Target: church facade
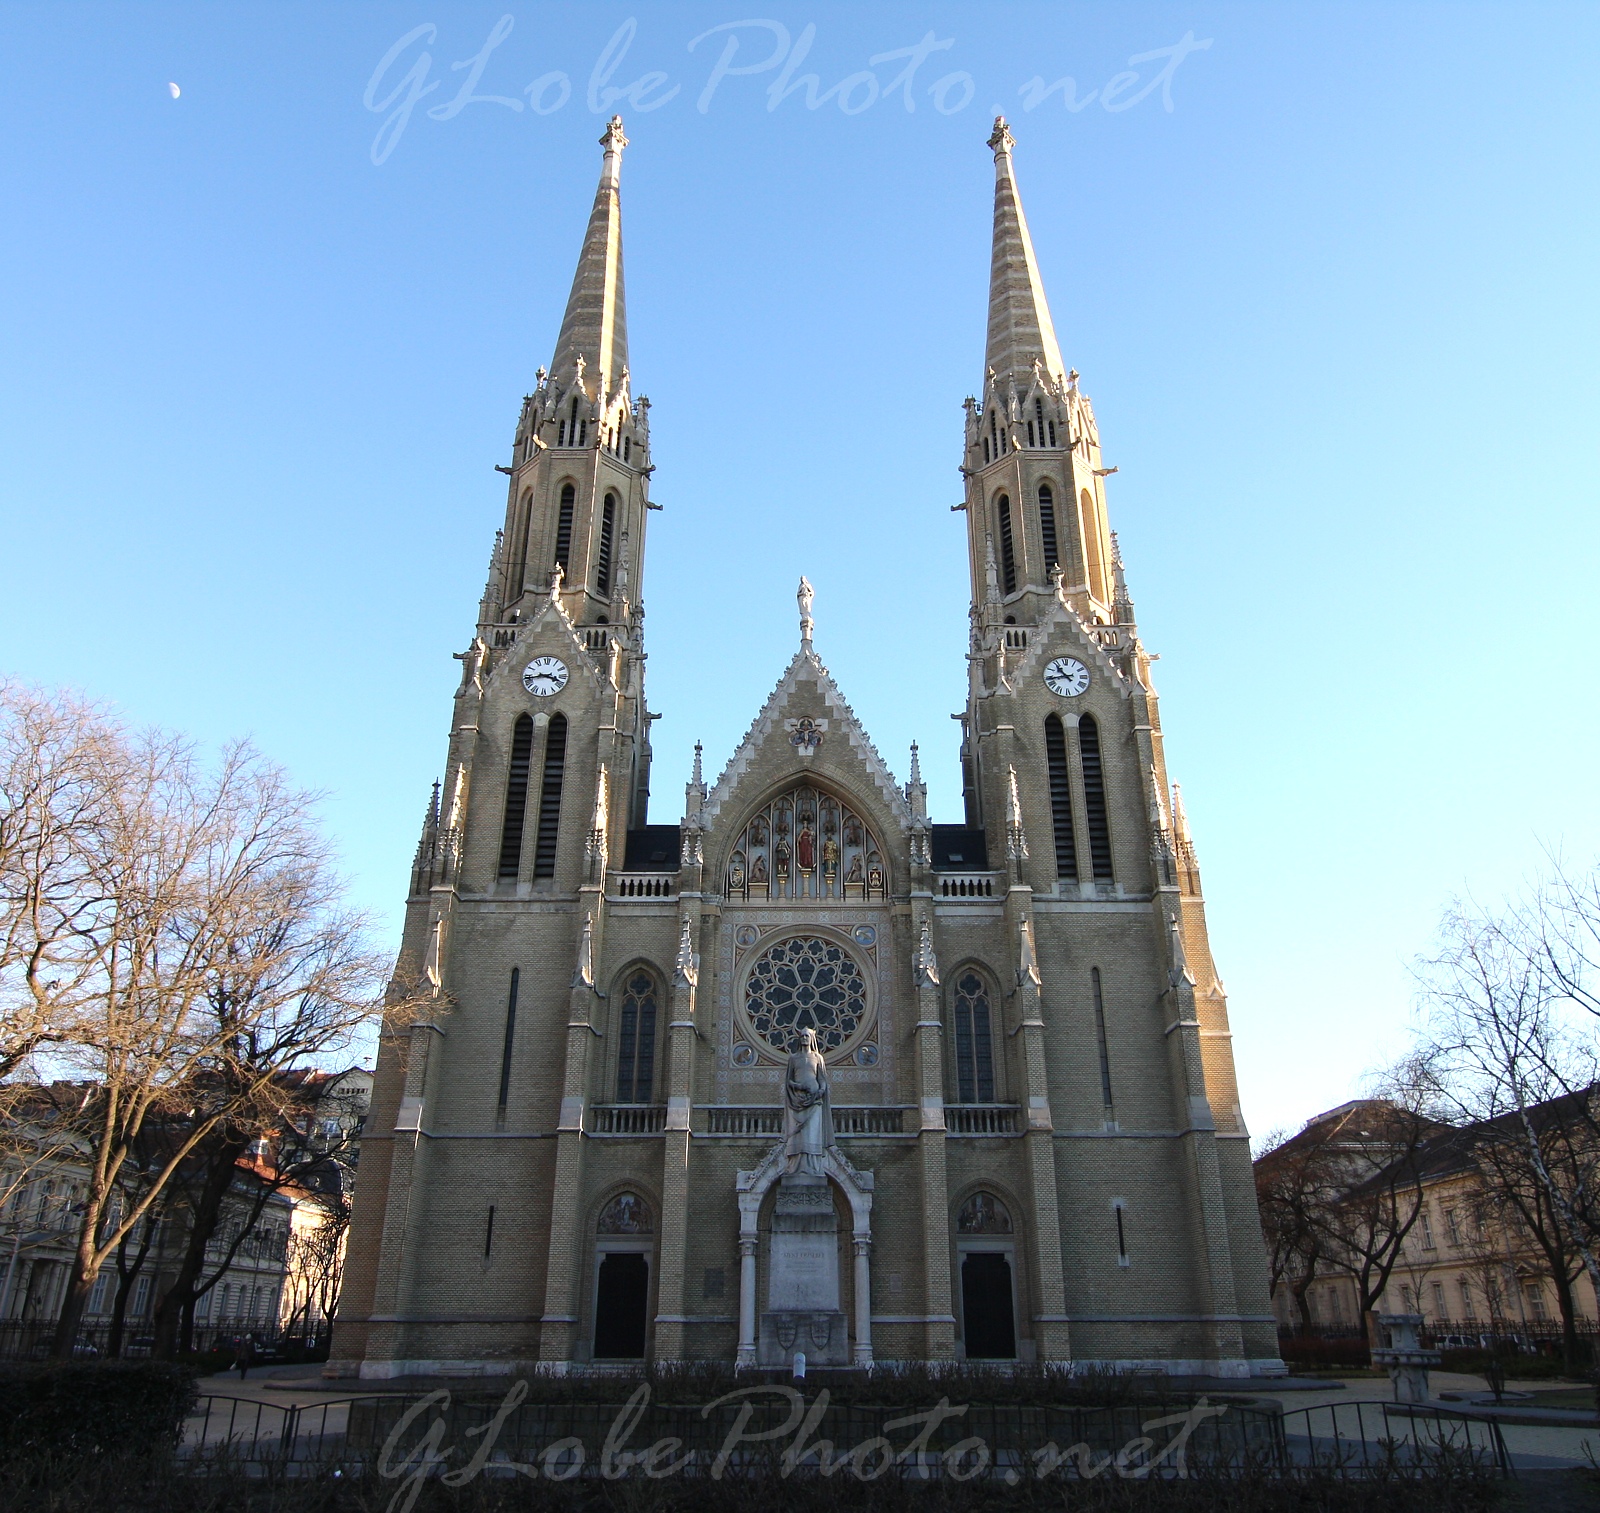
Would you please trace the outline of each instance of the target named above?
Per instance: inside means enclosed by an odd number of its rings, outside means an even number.
[[[1011,133],[996,121],[994,234],[984,381],[960,436],[972,595],[961,824],[933,823],[914,747],[906,781],[893,776],[815,650],[809,585],[798,591],[799,649],[714,782],[696,760],[679,823],[651,824],[641,593],[653,466],[648,399],[633,396],[627,353],[619,194],[622,125],[606,130],[601,177],[553,361],[524,403],[515,433],[506,512],[456,697],[444,775],[429,806],[413,869],[398,976],[440,1006],[383,1033],[330,1370],[361,1376],[573,1370],[642,1359],[768,1364],[974,1360],[1130,1364],[1236,1377],[1281,1372],[1222,986],[1208,947],[1200,878],[1107,508],[1096,417],[1059,350],[1013,174]]]

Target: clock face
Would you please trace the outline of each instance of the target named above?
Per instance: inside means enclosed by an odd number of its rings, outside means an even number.
[[[1052,660],[1044,670],[1044,681],[1050,691],[1062,697],[1075,697],[1084,693],[1090,685],[1090,675],[1086,666],[1075,658],[1064,657]]]
[[[564,687],[568,679],[568,670],[564,663],[555,657],[546,656],[537,658],[528,664],[522,675],[523,686],[531,693],[540,697],[553,696]]]

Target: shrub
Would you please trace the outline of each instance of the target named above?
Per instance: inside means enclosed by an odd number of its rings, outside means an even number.
[[[9,1365],[0,1369],[0,1460],[148,1454],[169,1450],[176,1444],[184,1418],[196,1399],[192,1368],[154,1361],[73,1362]]]

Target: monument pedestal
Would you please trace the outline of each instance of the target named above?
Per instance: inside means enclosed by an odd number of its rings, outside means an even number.
[[[760,1317],[759,1360],[762,1366],[788,1367],[797,1352],[805,1354],[808,1365],[847,1365],[851,1357],[846,1317],[840,1307],[839,1246],[838,1223],[827,1178],[793,1173],[779,1178],[771,1222],[767,1306]]]

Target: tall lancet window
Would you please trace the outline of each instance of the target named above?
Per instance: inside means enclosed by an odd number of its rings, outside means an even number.
[[[1097,724],[1093,717],[1086,714],[1081,719],[1078,728],[1080,754],[1084,785],[1086,826],[1095,880],[1110,881],[1113,875],[1112,859],[1102,757]]]
[[[554,877],[568,727],[565,715],[557,714],[551,719],[546,738],[537,827],[535,860],[533,876],[537,879]]]
[[[569,482],[561,486],[554,558],[554,563],[562,568],[565,575],[569,570],[575,506],[575,485]]]
[[[653,976],[642,970],[634,970],[626,979],[619,1010],[619,1039],[616,1099],[622,1103],[647,1103],[651,1101],[657,1012],[657,991]]]
[[[1009,595],[1015,591],[1017,578],[1010,502],[1008,495],[1002,494],[997,499],[997,511],[1001,552],[1002,593]]]
[[[1038,488],[1038,508],[1045,569],[1047,575],[1056,565],[1059,559],[1053,491],[1049,483],[1041,483]]]
[[[513,731],[498,873],[501,879],[516,879],[519,873],[525,820],[533,730],[531,717],[525,713],[517,718]]]
[[[966,970],[956,980],[954,1002],[957,1101],[961,1103],[992,1102],[995,1096],[990,999],[987,984],[976,971]]]
[[[616,496],[608,492],[604,497],[602,508],[601,525],[597,554],[596,579],[596,591],[603,595],[609,595],[611,584],[614,532],[615,526]]]
[[[1085,559],[1090,589],[1096,599],[1103,603],[1109,602],[1106,588],[1097,512],[1094,501],[1088,489],[1081,492],[1082,535],[1085,551]]]
[[[1045,737],[1058,878],[1077,881],[1078,872],[1071,804],[1068,761],[1063,723],[1058,715],[1052,713],[1045,720]]]

